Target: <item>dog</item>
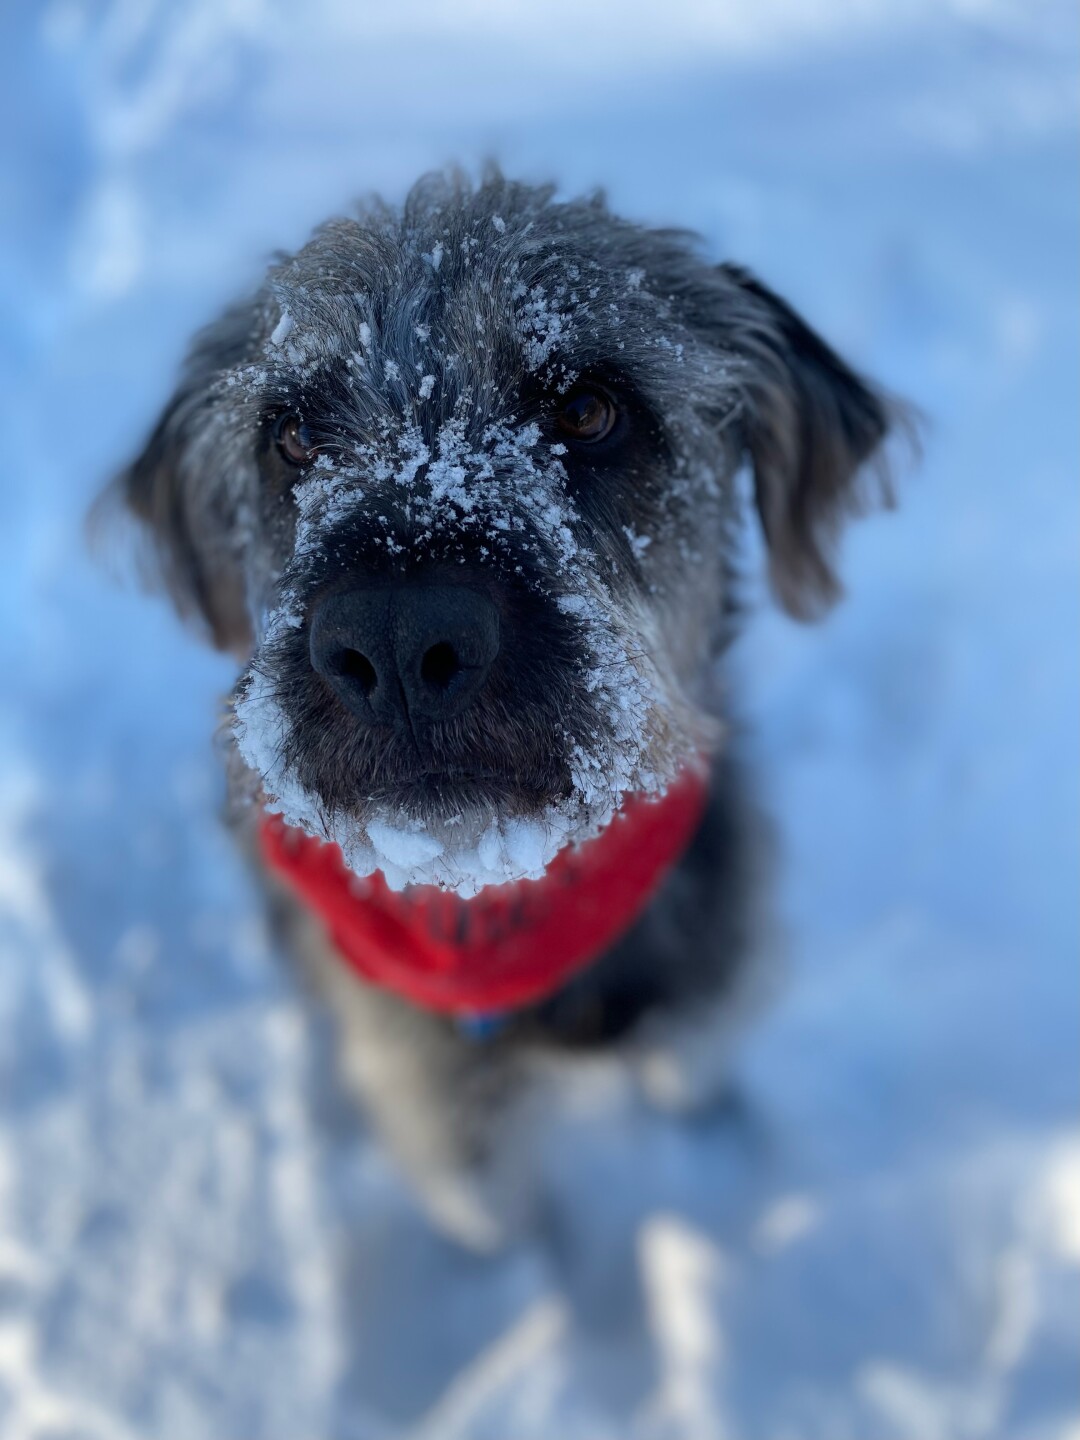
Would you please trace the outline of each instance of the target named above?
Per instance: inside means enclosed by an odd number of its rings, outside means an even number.
[[[475,1246],[494,1245],[528,1210],[526,1116],[540,1076],[597,1053],[626,1058],[658,1102],[688,1105],[720,1084],[725,1033],[752,993],[763,911],[761,825],[728,738],[732,715],[719,662],[739,623],[738,534],[751,485],[775,597],[792,616],[815,618],[839,596],[834,549],[844,520],[890,494],[881,448],[898,415],[892,401],[843,362],[787,304],[742,267],[706,261],[692,235],[622,221],[599,196],[570,201],[488,169],[476,184],[454,172],[422,178],[398,209],[373,201],[321,227],[296,254],[278,257],[258,290],[197,336],[179,386],[142,452],[110,488],[150,541],[150,565],[178,610],[242,666],[226,726],[236,827],[256,862],[286,940],[329,1003],[341,1031],[340,1068],[439,1225]]]

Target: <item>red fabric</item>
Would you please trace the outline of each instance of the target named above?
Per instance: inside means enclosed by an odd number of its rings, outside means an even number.
[[[391,891],[380,874],[358,879],[346,867],[338,847],[312,837],[272,814],[261,817],[261,842],[266,863],[322,918],[344,961],[368,980],[387,987],[418,1006],[457,1015],[487,1014],[519,1007],[545,998],[596,958],[630,928],[689,843],[703,815],[708,787],[703,773],[688,769],[661,799],[633,795],[598,838],[558,853],[542,878],[488,887],[468,901],[429,885]]]

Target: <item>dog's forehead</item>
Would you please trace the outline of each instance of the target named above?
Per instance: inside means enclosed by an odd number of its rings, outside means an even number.
[[[583,372],[600,369],[645,370],[681,351],[682,338],[657,276],[649,271],[647,235],[599,210],[566,206],[501,212],[490,204],[439,207],[420,218],[406,216],[333,222],[270,274],[267,292],[267,358],[304,380],[329,365],[348,368],[353,384],[398,385],[428,393],[441,378],[455,390],[505,390],[515,376],[534,374],[550,387],[565,389]]]

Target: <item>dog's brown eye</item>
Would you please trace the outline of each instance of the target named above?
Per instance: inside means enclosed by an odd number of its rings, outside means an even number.
[[[281,453],[290,464],[299,466],[310,462],[314,455],[315,449],[309,428],[296,414],[286,413],[279,418],[275,425],[275,439]]]
[[[558,415],[558,424],[563,433],[574,440],[592,443],[603,439],[610,434],[617,418],[617,412],[614,404],[608,396],[599,391],[585,390],[572,395]]]

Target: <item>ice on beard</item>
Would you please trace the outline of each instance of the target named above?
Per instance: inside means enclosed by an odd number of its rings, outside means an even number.
[[[380,869],[391,889],[401,889],[407,885],[434,884],[468,899],[486,887],[541,878],[549,864],[567,844],[587,839],[604,827],[613,813],[610,808],[583,826],[580,817],[552,806],[542,818],[507,817],[477,818],[470,823],[459,817],[451,829],[453,844],[405,822],[397,826],[384,821],[368,822],[365,833],[367,843],[350,838],[350,825],[335,827],[335,836],[351,869]]]
[[[400,890],[409,885],[435,885],[469,899],[487,886],[538,878],[565,845],[591,838],[610,820],[618,800],[592,785],[592,804],[580,792],[573,804],[549,807],[541,817],[456,815],[438,827],[438,834],[403,815],[383,815],[363,820],[349,814],[328,812],[324,805],[295,781],[281,757],[288,721],[265,675],[253,670],[235,705],[235,734],[243,757],[262,777],[266,808],[309,834],[338,845],[349,868],[360,876],[380,870],[391,889]]]
[[[591,838],[609,822],[621,798],[609,785],[595,783],[603,770],[598,764],[592,776],[577,765],[578,790],[573,800],[562,806],[549,806],[541,816],[456,815],[437,826],[427,827],[400,813],[363,818],[330,810],[297,782],[281,756],[289,722],[265,674],[252,670],[235,703],[235,734],[243,758],[262,778],[266,808],[309,834],[338,845],[349,868],[359,876],[381,871],[391,889],[402,889],[409,885],[435,885],[468,899],[487,886],[540,878],[553,859],[566,845]]]

